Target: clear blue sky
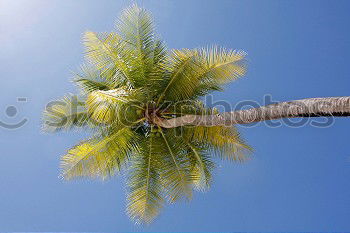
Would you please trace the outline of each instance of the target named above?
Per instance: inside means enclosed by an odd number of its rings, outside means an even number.
[[[349,133],[350,119],[337,119],[330,128],[316,128],[309,125],[299,128],[280,127],[270,128],[263,124],[250,128],[242,128],[243,135],[255,149],[252,160],[244,164],[233,164],[221,163],[215,174],[213,187],[206,193],[196,193],[192,202],[167,206],[153,224],[145,227],[134,225],[125,214],[125,190],[122,177],[117,177],[105,182],[84,180],[67,182],[58,179],[60,155],[84,137],[84,133],[62,133],[54,135],[46,135],[40,132],[40,119],[42,111],[47,102],[68,92],[77,91],[70,81],[71,70],[75,70],[82,61],[81,35],[85,30],[110,31],[121,9],[130,5],[130,1],[49,0],[0,0],[0,73],[1,77],[0,120],[8,124],[15,124],[27,117],[28,122],[18,130],[0,129],[1,152],[0,161],[0,231],[350,231],[350,164]],[[159,33],[170,48],[197,47],[216,44],[231,48],[243,49],[249,53],[249,71],[246,77],[228,86],[225,92],[217,94],[215,98],[229,101],[233,104],[242,99],[256,100],[261,103],[265,94],[270,94],[278,101],[323,96],[350,96],[350,30],[350,1],[202,1],[141,1],[140,4],[153,12]],[[6,114],[6,110],[11,104],[19,110],[13,118]],[[18,102],[17,97],[26,97],[28,102]]]

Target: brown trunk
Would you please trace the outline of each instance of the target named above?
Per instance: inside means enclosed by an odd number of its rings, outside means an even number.
[[[324,98],[312,98],[278,103],[265,106],[258,108],[254,108],[246,110],[242,110],[222,113],[214,115],[187,115],[166,120],[164,119],[156,119],[156,123],[160,126],[166,128],[172,128],[187,125],[193,125],[210,126],[223,125],[228,126],[236,124],[245,124],[269,120],[285,118],[312,117],[332,116],[337,117],[346,117],[350,116],[350,97],[326,97]]]

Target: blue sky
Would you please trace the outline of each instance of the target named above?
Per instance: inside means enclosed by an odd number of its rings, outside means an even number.
[[[213,187],[206,193],[196,193],[192,201],[166,206],[159,217],[149,226],[135,226],[125,214],[125,188],[122,177],[116,177],[106,182],[83,180],[68,182],[58,179],[60,155],[84,137],[84,133],[61,133],[54,135],[47,135],[40,132],[40,119],[42,110],[49,101],[76,90],[70,81],[71,71],[76,69],[83,59],[81,37],[84,30],[110,31],[121,9],[133,3],[129,1],[51,0],[0,0],[0,72],[1,76],[0,121],[9,124],[15,124],[25,119],[29,120],[18,130],[0,129],[1,152],[0,161],[0,231],[350,231],[350,166],[349,133],[350,119],[336,119],[332,126],[327,128],[317,128],[308,124],[299,128],[282,127],[272,128],[263,123],[251,128],[240,127],[244,138],[256,149],[251,160],[243,164],[221,163],[215,173]],[[226,100],[233,104],[241,100],[255,100],[263,104],[263,96],[269,94],[276,100],[280,101],[312,97],[349,95],[350,77],[349,63],[350,57],[350,33],[348,28],[350,1],[224,1],[159,1],[138,2],[153,12],[159,34],[167,43],[169,48],[192,48],[216,44],[231,48],[245,50],[249,55],[249,71],[245,78],[227,86],[225,92],[215,94],[215,100]],[[5,114],[9,106],[15,106],[18,112],[14,117]],[[27,102],[17,101],[18,97],[25,97]]]

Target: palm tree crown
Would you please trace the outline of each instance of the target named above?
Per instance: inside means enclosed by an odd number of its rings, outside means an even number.
[[[251,150],[240,138],[235,127],[213,126],[184,126],[172,128],[165,128],[156,123],[160,119],[170,119],[186,114],[205,115],[217,113],[215,109],[205,107],[199,98],[213,91],[222,90],[222,85],[243,76],[246,70],[245,63],[245,53],[241,51],[233,51],[217,47],[198,49],[167,50],[163,42],[155,34],[151,15],[134,4],[123,12],[116,25],[116,32],[104,33],[86,32],[83,39],[86,50],[86,62],[73,80],[81,90],[81,95],[67,95],[58,102],[45,110],[43,115],[44,130],[53,132],[81,127],[90,128],[93,136],[70,149],[62,158],[62,178],[69,179],[80,177],[98,177],[105,179],[123,171],[126,172],[128,190],[127,203],[127,214],[137,222],[150,222],[158,215],[159,211],[166,201],[172,203],[183,198],[191,199],[193,189],[205,190],[210,186],[212,170],[215,166],[213,156],[230,160],[244,160],[244,152]]]

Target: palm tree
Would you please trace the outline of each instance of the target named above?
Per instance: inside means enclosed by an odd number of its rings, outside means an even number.
[[[211,173],[215,166],[213,159],[217,157],[225,160],[238,161],[244,160],[251,149],[241,138],[234,125],[286,117],[341,116],[348,116],[350,112],[350,97],[312,99],[302,100],[296,103],[303,103],[303,107],[288,109],[292,102],[282,103],[260,108],[220,114],[216,109],[205,106],[199,98],[213,91],[221,91],[223,85],[244,75],[246,71],[245,55],[244,51],[233,51],[218,47],[195,49],[167,50],[164,44],[155,34],[151,14],[134,5],[122,12],[117,25],[117,32],[105,33],[85,32],[84,39],[86,61],[73,80],[81,90],[80,95],[68,95],[48,106],[43,113],[43,127],[45,131],[53,132],[78,128],[89,129],[92,136],[69,150],[61,159],[62,176],[65,180],[80,177],[88,177],[105,179],[122,172],[126,173],[128,191],[127,202],[127,214],[137,222],[151,222],[158,214],[165,202],[172,203],[184,198],[191,199],[193,189],[207,190],[211,183]],[[322,104],[315,108],[316,102]]]

